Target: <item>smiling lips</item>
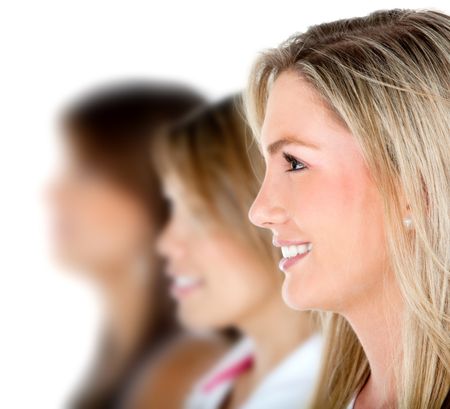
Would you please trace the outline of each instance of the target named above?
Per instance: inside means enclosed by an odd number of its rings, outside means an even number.
[[[173,279],[172,283],[170,287],[170,292],[173,297],[177,299],[180,299],[185,297],[203,285],[203,281],[201,279],[189,276],[181,275],[171,275],[172,279]]]
[[[304,244],[297,245],[281,246],[283,257],[287,258],[291,258],[301,254],[303,254],[311,250],[312,248],[312,244],[310,243],[302,243]]]
[[[306,242],[297,243],[274,239],[273,244],[277,247],[281,247],[283,257],[280,261],[279,266],[280,270],[285,271],[290,267],[301,259],[305,257],[312,249],[312,243]]]

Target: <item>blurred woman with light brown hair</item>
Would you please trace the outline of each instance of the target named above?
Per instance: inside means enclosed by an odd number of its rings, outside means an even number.
[[[178,316],[183,325],[192,330],[205,331],[217,330],[231,326],[242,332],[242,339],[209,371],[198,381],[187,400],[185,408],[194,409],[294,409],[303,407],[310,396],[319,364],[321,347],[321,339],[310,313],[299,313],[291,310],[284,304],[280,293],[281,277],[277,267],[277,256],[268,233],[251,225],[248,219],[248,209],[258,189],[263,171],[263,161],[256,144],[251,143],[250,134],[242,115],[240,94],[217,102],[171,127],[154,140],[152,151],[155,163],[163,184],[163,189],[171,205],[170,219],[158,239],[158,250],[168,260],[167,273],[172,280],[171,293],[176,300]]]
[[[280,264],[286,275],[284,294],[286,302],[298,310],[318,310],[322,312],[326,339],[322,371],[312,409],[368,408],[433,409],[450,408],[450,17],[437,10],[377,10],[367,16],[339,20],[309,27],[307,31],[293,36],[276,48],[263,53],[253,67],[246,99],[247,114],[266,161],[266,175],[250,213],[253,223],[272,231],[274,244],[284,249],[301,241],[309,243],[310,249],[306,257],[287,253]]]

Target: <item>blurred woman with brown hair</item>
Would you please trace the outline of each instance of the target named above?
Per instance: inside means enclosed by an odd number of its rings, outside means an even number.
[[[180,333],[174,315],[173,306],[167,294],[167,283],[161,271],[161,260],[154,251],[155,237],[167,219],[167,204],[161,193],[160,186],[149,157],[149,142],[160,127],[183,116],[205,104],[204,98],[189,88],[172,84],[139,82],[122,84],[102,88],[85,96],[68,107],[62,117],[62,130],[64,134],[65,166],[51,193],[56,217],[57,258],[64,264],[83,271],[98,287],[106,303],[106,326],[98,357],[90,375],[70,407],[78,409],[118,408],[127,395],[139,368],[152,361],[162,345]],[[194,354],[199,371],[210,350],[214,355],[214,343],[201,341],[202,354]],[[197,368],[191,367],[183,368],[175,382],[182,391],[191,371],[195,377]],[[166,399],[168,409],[177,396],[176,392],[159,391]]]

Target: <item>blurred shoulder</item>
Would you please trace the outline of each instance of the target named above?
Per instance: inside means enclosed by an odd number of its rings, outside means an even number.
[[[179,409],[197,380],[215,364],[231,348],[232,343],[223,337],[216,335],[201,336],[189,334],[184,334],[168,344],[156,355],[143,364],[137,380],[134,384],[128,400],[127,409],[142,409],[150,407],[163,407],[167,409]]]

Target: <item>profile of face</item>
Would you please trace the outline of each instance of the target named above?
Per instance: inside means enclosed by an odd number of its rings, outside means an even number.
[[[174,176],[165,180],[164,187],[166,196],[171,204],[171,217],[158,239],[157,246],[160,253],[167,261],[166,271],[172,281],[171,294],[177,302],[179,320],[186,327],[199,330],[218,329],[230,326],[238,326],[258,313],[265,304],[275,297],[281,300],[280,293],[281,281],[280,276],[270,269],[248,242],[238,236],[228,227],[209,216],[200,202],[197,207],[194,193],[187,191]]]
[[[81,160],[70,146],[66,146],[62,167],[50,189],[49,195],[53,213],[55,246],[56,258],[65,265],[79,269],[88,274],[101,273],[117,268],[123,268],[139,254],[143,251],[143,247],[147,244],[151,224],[148,213],[141,202],[98,168]]]
[[[363,300],[370,300],[377,296],[390,276],[387,266],[386,248],[381,197],[365,163],[359,145],[349,130],[336,120],[320,99],[314,88],[295,72],[285,70],[274,82],[269,95],[261,133],[261,145],[266,164],[266,174],[262,185],[248,215],[254,224],[272,230],[274,245],[281,247],[283,257],[280,262],[280,268],[286,273],[282,293],[286,303],[297,310],[312,309],[339,312],[344,312],[356,307]]]

